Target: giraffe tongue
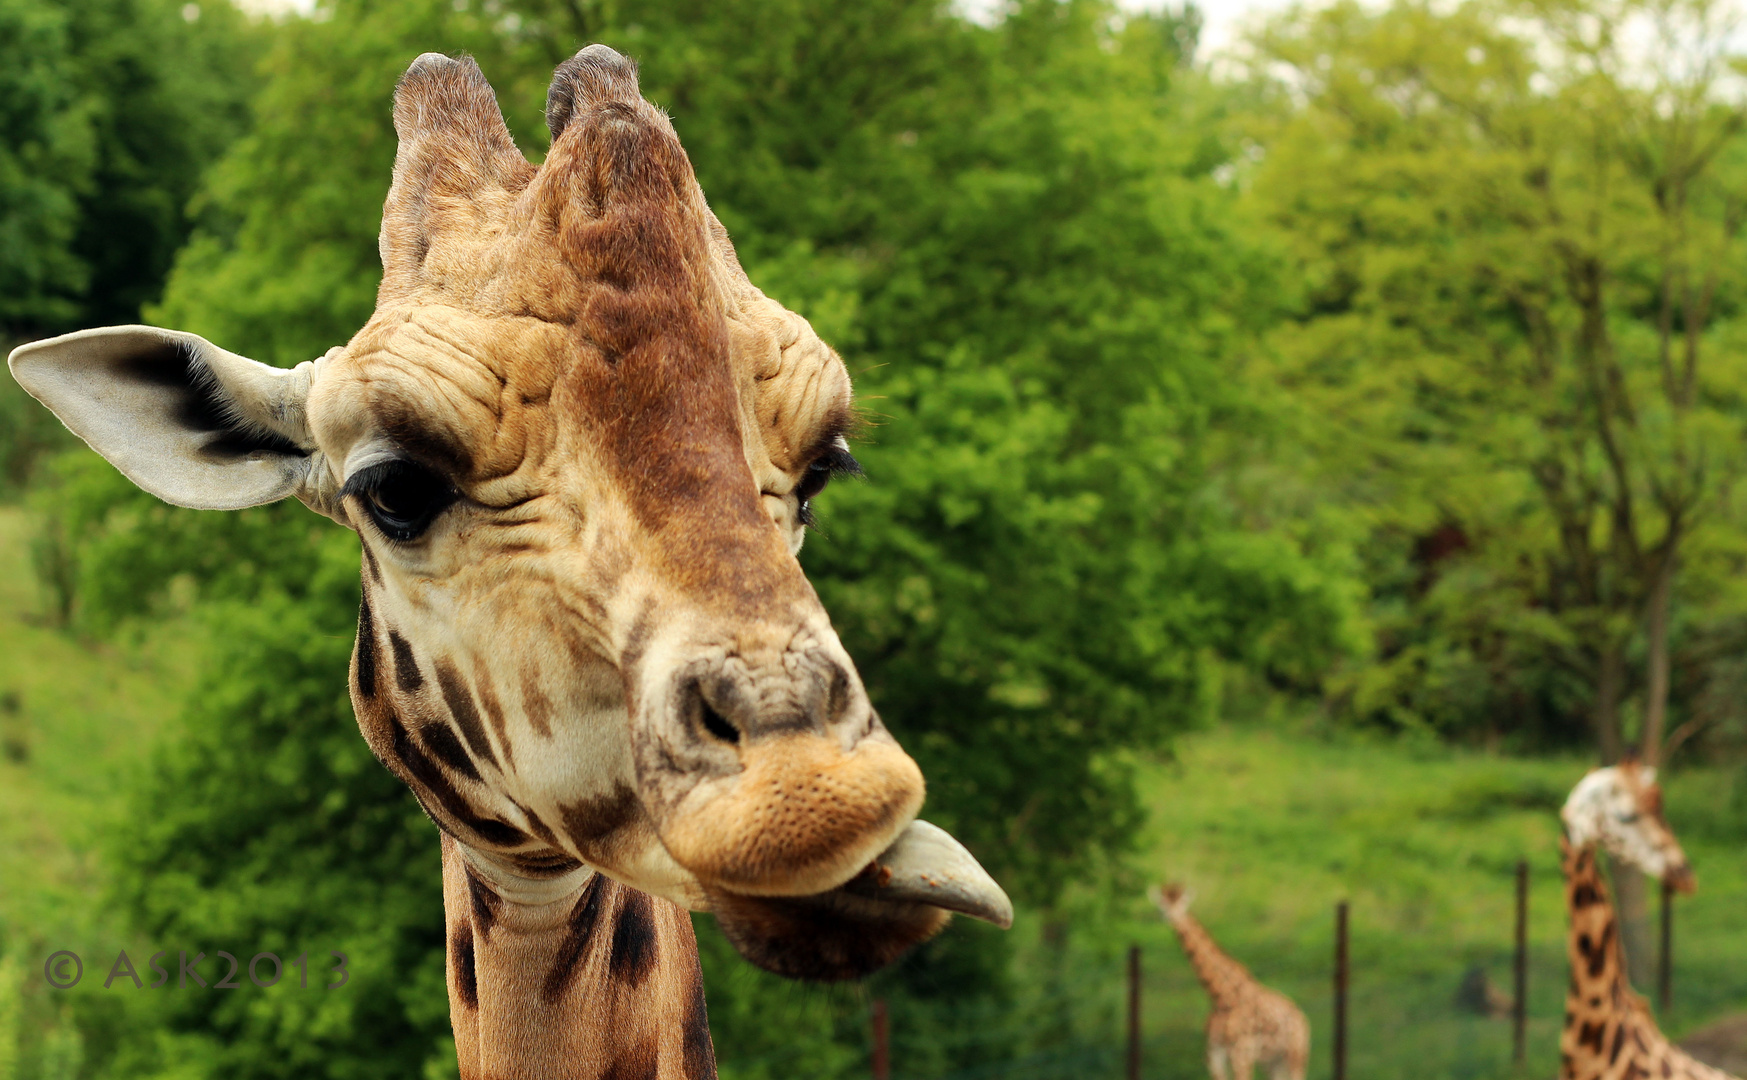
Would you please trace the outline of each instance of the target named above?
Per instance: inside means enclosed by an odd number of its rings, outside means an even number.
[[[1007,895],[962,844],[945,831],[919,819],[911,823],[904,832],[861,873],[841,887],[844,893],[881,900],[923,903],[976,918],[1006,929],[1012,925],[1013,907]]]

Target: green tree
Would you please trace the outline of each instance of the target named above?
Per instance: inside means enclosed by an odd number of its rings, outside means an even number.
[[[176,250],[186,241],[194,220],[192,204],[203,172],[246,126],[246,101],[255,84],[252,69],[261,28],[250,23],[229,3],[175,4],[167,0],[7,0],[0,4],[0,346],[8,350],[17,340],[99,324],[139,321],[141,305],[158,298]],[[7,379],[0,388],[0,497],[18,493],[39,456],[68,442],[59,425]]]
[[[78,227],[79,197],[87,183],[96,156],[90,121],[91,104],[80,93],[77,65],[71,54],[66,9],[38,0],[9,0],[0,7],[0,325],[70,317],[75,310],[66,297],[84,287],[85,271],[70,249]]]
[[[1653,763],[1666,746],[1676,604],[1689,611],[1680,628],[1688,648],[1739,622],[1740,606],[1683,587],[1739,564],[1730,494],[1742,434],[1743,355],[1733,346],[1740,282],[1741,107],[1722,93],[1733,65],[1719,5],[1703,2],[1558,3],[1519,8],[1472,2],[1447,13],[1407,1],[1373,14],[1350,3],[1287,17],[1260,38],[1260,56],[1287,69],[1275,122],[1258,129],[1267,156],[1250,180],[1252,202],[1282,230],[1305,283],[1298,314],[1276,334],[1267,375],[1297,394],[1330,485],[1376,521],[1401,607],[1386,616],[1385,656],[1348,683],[1356,711],[1443,726],[1539,710],[1584,714],[1602,755],[1617,758],[1631,738]]]
[[[78,295],[77,326],[137,321],[143,305],[158,300],[176,253],[187,240],[201,207],[196,198],[205,171],[248,126],[248,101],[259,84],[254,68],[269,29],[222,0],[73,0],[63,8],[70,14],[69,35],[78,66],[77,82],[91,107],[88,115],[95,154],[87,185],[80,191],[78,227],[70,252],[86,270],[84,286]],[[64,319],[48,326],[59,329],[73,325]]]
[[[839,495],[806,557],[889,722],[923,762],[938,811],[1005,869],[1011,884],[1040,904],[1125,845],[1138,819],[1131,788],[1109,751],[1163,746],[1172,733],[1210,719],[1219,663],[1301,675],[1348,645],[1346,579],[1308,559],[1285,534],[1249,530],[1235,508],[1209,495],[1219,439],[1260,420],[1226,366],[1233,345],[1252,331],[1268,271],[1222,219],[1225,202],[1210,182],[1171,85],[1180,74],[1173,22],[1137,19],[1115,34],[1101,29],[1105,8],[1044,3],[1018,8],[995,38],[977,110],[920,137],[938,141],[934,198],[906,206],[888,258],[864,269],[857,355],[871,364],[860,385],[880,419],[860,452],[874,482]]]
[[[1739,647],[1746,608],[1723,582],[1741,573],[1741,517],[1731,497],[1746,429],[1747,355],[1739,349],[1744,105],[1728,81],[1739,68],[1726,6],[1707,0],[1553,0],[1515,6],[1474,0],[1449,10],[1407,0],[1375,13],[1351,3],[1289,15],[1258,38],[1258,60],[1284,69],[1274,123],[1258,128],[1267,154],[1251,179],[1254,204],[1283,232],[1305,282],[1299,313],[1276,333],[1266,375],[1297,396],[1326,486],[1374,524],[1382,590],[1380,656],[1345,679],[1345,704],[1357,714],[1447,729],[1521,727],[1538,712],[1557,730],[1582,717],[1604,761],[1632,748],[1651,764],[1718,715],[1703,708],[1712,680],[1734,680],[1722,657]],[[1650,954],[1641,877],[1619,877],[1628,956],[1641,983]],[[1674,731],[1669,722],[1675,668],[1690,672]]]
[[[410,57],[429,49],[472,52],[495,84],[513,130],[535,154],[545,141],[537,110],[553,64],[593,37],[640,57],[647,96],[670,107],[714,207],[734,233],[754,281],[813,319],[851,360],[871,424],[857,444],[871,480],[831,489],[804,558],[885,716],[931,777],[929,815],[958,830],[1025,902],[1048,909],[1071,885],[1109,875],[1133,841],[1140,811],[1122,761],[1211,716],[1223,673],[1235,669],[1311,687],[1328,657],[1353,647],[1357,592],[1339,555],[1258,523],[1226,498],[1220,479],[1264,421],[1227,361],[1270,307],[1267,263],[1224,224],[1233,198],[1207,177],[1215,161],[1182,99],[1182,22],[1165,16],[1118,19],[1102,3],[1023,3],[993,29],[966,23],[932,0],[663,3],[624,11],[593,5],[339,2],[277,32],[250,131],[210,175],[203,220],[151,317],[280,364],[313,357],[361,326],[374,304],[377,224],[393,158],[390,90]],[[375,773],[344,709],[344,646],[355,611],[353,540],[295,507],[217,516],[164,509],[89,463],[70,466],[55,501],[75,620],[97,629],[192,594],[225,629],[177,741],[167,746],[138,798],[141,830],[118,847],[130,906],[154,933],[194,938],[335,939],[397,972],[436,973],[399,991],[334,997],[313,1013],[292,999],[168,1001],[160,1021],[187,1058],[229,1076],[344,1076],[441,1068],[443,1011],[434,836],[390,778]],[[703,933],[718,1044],[743,1075],[842,1074],[858,1067],[861,1027],[856,998],[742,977],[718,937]],[[1000,935],[955,930],[886,978],[918,1062],[964,1063],[945,1037],[964,1020],[951,998],[1000,1000],[1006,952]],[[150,1075],[155,1049],[134,1046],[128,1075]],[[1001,1052],[1059,1034],[1041,1024]]]
[[[0,329],[18,335],[137,318],[141,304],[154,299],[192,223],[188,208],[204,170],[245,125],[255,41],[262,33],[228,3],[173,4],[168,0],[74,0],[70,3],[7,0],[0,14],[0,230]]]

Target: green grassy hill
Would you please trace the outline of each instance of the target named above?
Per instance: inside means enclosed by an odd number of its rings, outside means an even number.
[[[49,952],[69,948],[83,955],[88,967],[127,941],[119,918],[104,905],[105,883],[99,848],[103,827],[122,811],[121,792],[129,774],[140,765],[156,731],[177,706],[178,688],[192,671],[191,630],[177,625],[161,627],[137,641],[119,645],[87,643],[43,624],[44,603],[30,569],[30,524],[22,509],[0,506],[0,959],[0,1080],[76,1076],[81,1050],[62,1009],[66,999],[46,989],[39,968]]]
[[[1265,982],[1293,996],[1313,1025],[1313,1077],[1329,1075],[1334,906],[1342,898],[1351,902],[1350,1076],[1358,1078],[1436,1077],[1450,1080],[1554,1074],[1565,981],[1563,893],[1557,854],[1557,808],[1586,767],[1581,759],[1515,760],[1433,746],[1418,747],[1228,729],[1183,740],[1174,763],[1143,768],[1153,818],[1145,862],[1157,878],[1184,881],[1196,892],[1194,910],[1217,940]],[[1747,1005],[1747,833],[1732,822],[1729,773],[1696,769],[1676,772],[1668,783],[1668,816],[1695,866],[1700,890],[1676,906],[1674,1002],[1663,1028],[1674,1036]],[[1136,895],[1099,918],[1093,901],[1071,935],[1083,971],[1102,973],[1095,985],[1079,985],[1081,1013],[1105,1015],[1110,1045],[1119,1040],[1123,949],[1142,946],[1147,1077],[1202,1077],[1204,997],[1169,928]],[[1530,863],[1529,1063],[1520,1074],[1510,1068],[1510,1024],[1465,1014],[1454,1002],[1464,972],[1478,964],[1501,991],[1510,991],[1515,865],[1520,858]]]
[[[118,797],[123,776],[138,764],[159,725],[177,706],[176,686],[190,670],[187,630],[178,627],[126,645],[93,645],[42,624],[43,606],[30,568],[28,523],[22,510],[0,506],[0,742],[0,913],[0,928],[47,943],[90,929],[100,883],[94,841],[108,815],[119,812]]]
[[[1510,1076],[1508,1023],[1464,1015],[1453,1002],[1464,972],[1479,964],[1499,988],[1509,988],[1513,876],[1518,858],[1532,866],[1531,1076],[1552,1075],[1564,981],[1563,912],[1556,852],[1556,808],[1585,767],[1579,758],[1518,760],[1456,750],[1270,730],[1230,728],[1185,739],[1174,762],[1139,764],[1153,817],[1142,866],[1150,878],[1183,880],[1197,892],[1195,910],[1217,939],[1265,981],[1296,997],[1313,1022],[1313,1076],[1328,1076],[1333,906],[1342,897],[1352,902],[1352,1077],[1485,1078]],[[195,630],[172,625],[124,647],[91,645],[41,625],[28,562],[28,523],[20,510],[0,508],[0,703],[1,740],[24,748],[0,756],[0,942],[10,960],[0,966],[0,1078],[79,1075],[76,1045],[56,1050],[59,1015],[35,968],[52,948],[75,948],[90,958],[108,956],[127,936],[105,907],[97,840],[121,808],[117,795],[192,674]],[[1059,1023],[1067,1050],[972,1075],[1016,1077],[1118,1076],[1125,950],[1143,947],[1148,1078],[1203,1077],[1201,1028],[1207,1005],[1170,932],[1149,908],[1138,882],[1123,896],[1076,895],[1064,935],[1046,945],[1039,919],[1022,914],[1016,934],[1028,992],[1014,1014],[964,1026],[953,1037],[994,1050],[1022,1024]],[[1700,891],[1677,907],[1675,1005],[1664,1026],[1675,1035],[1747,1005],[1747,838],[1726,772],[1692,768],[1669,779],[1669,817],[1696,866]],[[34,1063],[27,1074],[7,1065],[20,1040]]]

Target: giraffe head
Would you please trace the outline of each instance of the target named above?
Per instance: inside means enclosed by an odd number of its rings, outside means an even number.
[[[1178,882],[1151,887],[1148,895],[1158,907],[1166,920],[1174,924],[1185,918],[1194,899],[1194,893]]]
[[[359,725],[372,748],[499,891],[535,901],[592,868],[695,909],[713,909],[744,955],[782,974],[827,978],[861,975],[939,929],[952,909],[1006,924],[1012,913],[999,889],[951,837],[914,819],[924,797],[920,770],[886,730],[797,560],[812,500],[833,474],[850,472],[851,386],[842,363],[805,322],[752,287],[704,199],[671,123],[640,96],[634,64],[604,46],[591,46],[557,69],[547,100],[552,149],[538,168],[514,148],[490,86],[472,60],[424,54],[397,87],[393,116],[400,143],[378,243],[384,271],[374,314],[349,343],[287,372],[231,354],[192,335],[136,326],[87,331],[22,347],[10,359],[17,379],[135,482],[176,505],[229,510],[293,496],[358,533],[363,547],[363,602],[350,682]]]
[[[1684,853],[1662,814],[1662,793],[1655,781],[1655,770],[1629,760],[1615,766],[1592,770],[1572,791],[1560,813],[1568,840],[1576,849],[1598,844],[1620,859],[1635,866],[1652,877],[1669,881],[1677,890],[1690,893],[1695,883]]]

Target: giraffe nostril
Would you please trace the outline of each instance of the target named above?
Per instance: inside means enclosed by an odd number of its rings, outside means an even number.
[[[740,739],[740,732],[724,717],[706,701],[702,701],[702,722],[706,731],[725,742],[736,745]]]

